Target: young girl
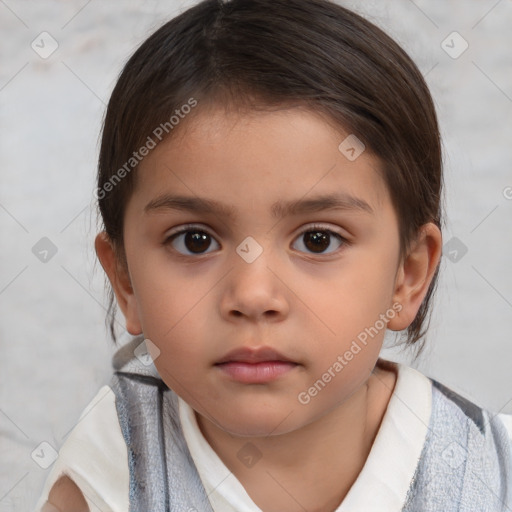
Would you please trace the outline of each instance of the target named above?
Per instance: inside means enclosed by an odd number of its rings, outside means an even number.
[[[96,239],[96,250],[133,338],[115,355],[112,382],[101,389],[63,445],[38,503],[38,511],[243,512],[512,511],[512,446],[503,420],[411,368],[379,358],[386,331],[399,331],[420,354],[437,278],[442,245],[442,165],[438,126],[433,103],[421,73],[402,49],[376,26],[328,0],[205,0],[164,25],[145,42],[127,63],[112,94],[105,119],[99,164],[97,197],[105,229]],[[111,294],[111,329],[115,340],[113,298]]]

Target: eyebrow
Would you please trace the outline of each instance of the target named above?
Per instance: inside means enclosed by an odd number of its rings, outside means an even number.
[[[374,215],[374,210],[367,202],[359,198],[346,194],[328,194],[306,199],[301,199],[293,201],[278,201],[271,206],[271,213],[273,217],[279,219],[289,216],[317,212],[325,210],[339,210],[365,212]],[[196,197],[164,194],[150,201],[144,208],[145,214],[161,210],[178,210],[206,214],[213,214],[233,219],[236,215],[236,209],[212,199]]]

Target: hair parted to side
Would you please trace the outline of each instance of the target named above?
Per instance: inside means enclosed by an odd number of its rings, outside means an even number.
[[[362,17],[328,0],[204,0],[166,23],[146,40],[126,63],[110,98],[103,126],[97,182],[99,208],[105,229],[121,262],[125,263],[123,243],[123,222],[125,207],[135,184],[137,170],[122,173],[123,178],[112,183],[136,150],[145,144],[151,134],[192,98],[198,103],[189,117],[208,105],[268,110],[292,106],[306,107],[362,140],[370,152],[380,159],[382,173],[399,219],[401,257],[406,254],[421,225],[431,221],[441,229],[442,158],[439,129],[433,101],[420,71],[401,47],[380,29]],[[421,353],[430,318],[431,299],[437,284],[439,265],[416,317],[407,330],[407,345],[416,347],[416,358]],[[110,288],[109,305],[110,330],[115,343],[115,298]]]

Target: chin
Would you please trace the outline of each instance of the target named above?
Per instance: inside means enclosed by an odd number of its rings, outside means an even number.
[[[241,411],[236,411],[236,415],[231,410],[229,415],[216,416],[215,421],[215,425],[225,432],[234,436],[241,437],[268,437],[269,434],[275,435],[285,433],[280,430],[276,431],[276,426],[283,422],[284,416],[275,414],[268,414],[262,415],[261,412],[253,411],[249,412]]]
[[[227,415],[218,416],[215,420],[217,427],[234,436],[241,437],[252,437],[252,438],[273,436],[287,433],[298,428],[286,421],[289,412],[285,414],[275,411],[269,411],[263,414],[260,408],[259,410],[253,410],[248,412],[239,410],[234,413],[232,411]]]

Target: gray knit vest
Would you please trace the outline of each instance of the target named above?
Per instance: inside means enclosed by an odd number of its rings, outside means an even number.
[[[425,443],[402,512],[512,512],[512,491],[511,444],[503,424],[489,413],[432,379],[432,413]],[[122,433],[127,446],[129,467],[129,512],[212,512],[211,506],[186,443],[180,422],[177,395],[154,373],[146,371],[136,362],[114,373],[110,385],[116,395],[116,407]]]

